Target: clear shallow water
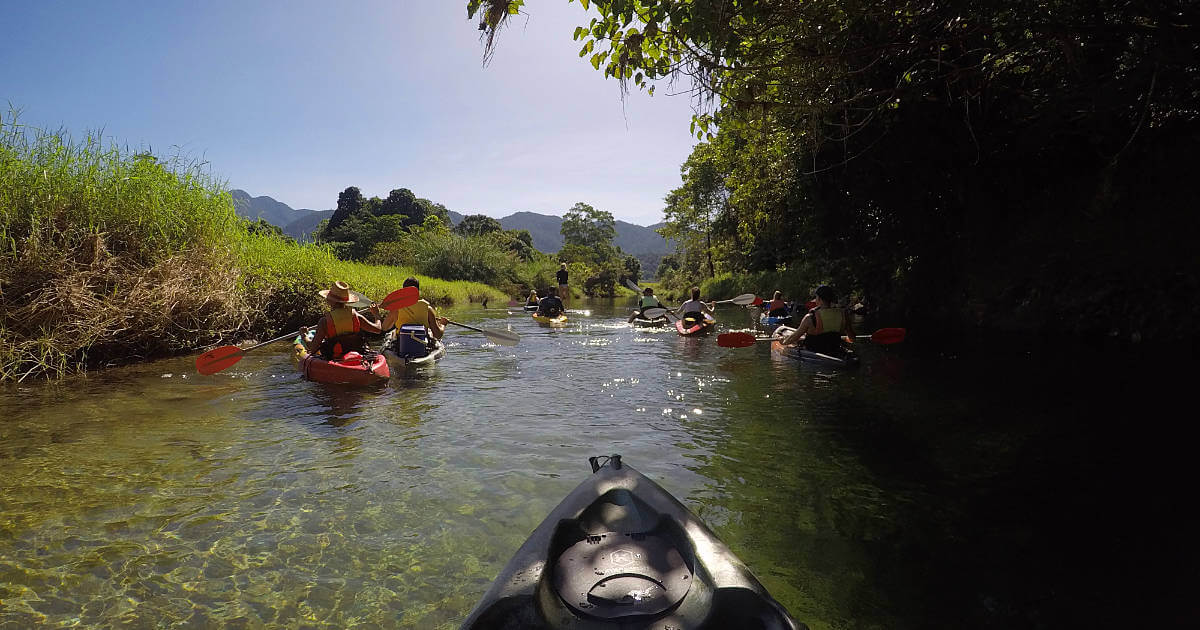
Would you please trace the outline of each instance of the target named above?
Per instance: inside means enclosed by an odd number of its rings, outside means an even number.
[[[588,472],[588,455],[615,453],[671,491],[711,526],[795,617],[816,628],[1061,627],[1092,619],[1116,619],[1130,610],[1127,598],[1165,599],[1184,584],[1169,571],[1196,553],[1174,547],[1182,522],[1155,518],[1174,510],[1177,473],[1157,470],[1158,458],[1136,449],[1138,432],[1105,415],[1139,409],[1125,393],[1130,377],[1074,355],[981,361],[862,346],[864,366],[852,374],[809,368],[772,357],[767,348],[722,349],[714,339],[679,339],[672,330],[635,330],[624,324],[625,307],[593,302],[564,329],[537,328],[525,315],[475,310],[454,314],[462,322],[517,330],[524,338],[517,348],[495,347],[477,333],[451,328],[446,358],[434,368],[393,378],[386,388],[350,389],[301,381],[285,344],[252,353],[225,373],[197,376],[192,357],[100,372],[66,382],[0,388],[0,627],[455,628],[531,530]],[[721,311],[727,326],[742,327],[748,320],[739,308]],[[1146,567],[1156,575],[1131,584],[1127,572]],[[1141,417],[1144,432],[1157,421]]]

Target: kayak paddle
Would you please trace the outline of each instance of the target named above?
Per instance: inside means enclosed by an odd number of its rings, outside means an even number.
[[[718,345],[722,347],[738,348],[751,346],[760,341],[769,341],[780,338],[778,336],[764,337],[757,337],[751,333],[741,332],[731,332],[718,335]],[[869,339],[873,342],[882,345],[888,345],[902,342],[907,331],[903,328],[883,328],[870,335],[858,335],[856,339]]]
[[[625,285],[630,289],[634,291],[640,295],[643,293],[643,289],[640,287],[630,279],[626,277],[625,281]]]
[[[238,362],[249,352],[256,349],[300,334],[300,329],[273,339],[245,348],[234,345],[222,346],[209,351],[197,357],[195,364],[198,372],[204,375],[211,375],[229,368]],[[392,292],[380,303],[381,307],[387,310],[393,310],[415,304],[419,298],[419,293],[416,287],[407,287]],[[364,299],[360,294],[359,299]]]
[[[872,342],[883,345],[888,345],[898,343],[904,340],[906,335],[906,329],[902,328],[883,328],[870,335],[859,335],[855,337],[859,339],[869,338]]]
[[[384,298],[379,304],[380,308],[390,311],[414,305],[420,298],[419,289],[416,287],[405,287],[394,291]]]
[[[204,375],[210,375],[225,370],[240,361],[247,352],[297,335],[301,332],[297,330],[278,337],[243,349],[235,345],[222,346],[209,351],[197,357],[195,364],[198,372]]]
[[[737,348],[753,346],[757,341],[769,341],[777,337],[757,337],[751,333],[743,332],[730,332],[719,335],[717,340],[719,347]]]
[[[510,346],[514,346],[518,344],[520,340],[519,334],[510,331],[479,328],[471,326],[447,319],[447,323],[482,333],[491,341],[499,345]]]
[[[641,315],[643,319],[652,320],[662,317],[666,317],[670,320],[671,311],[665,308],[652,307],[644,310]]]
[[[744,306],[753,304],[758,297],[754,294],[743,294],[730,299],[715,301],[714,304],[731,303]]]

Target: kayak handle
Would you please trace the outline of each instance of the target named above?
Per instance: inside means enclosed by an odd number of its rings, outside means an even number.
[[[615,454],[608,456],[593,456],[588,458],[593,474],[606,465],[611,464],[613,469],[617,470],[621,469],[621,454]]]

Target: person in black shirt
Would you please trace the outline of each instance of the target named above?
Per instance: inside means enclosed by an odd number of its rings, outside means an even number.
[[[568,275],[567,264],[563,262],[556,274],[558,285],[558,292],[564,300],[565,299],[569,298],[568,281]]]
[[[562,301],[556,295],[556,291],[554,287],[547,288],[548,295],[539,300],[537,314],[547,317],[556,317],[564,312],[565,308]]]

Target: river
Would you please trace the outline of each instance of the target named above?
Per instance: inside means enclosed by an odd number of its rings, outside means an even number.
[[[1140,397],[1138,387],[1157,379],[1136,362],[1106,361],[1100,350],[952,354],[859,344],[864,364],[854,373],[816,369],[773,357],[766,346],[720,349],[714,338],[685,340],[670,330],[634,330],[624,323],[625,306],[598,301],[578,304],[565,330],[538,328],[525,315],[474,308],[452,314],[466,323],[514,330],[523,336],[518,347],[497,347],[477,333],[451,327],[446,358],[433,368],[396,377],[384,388],[350,389],[301,380],[285,343],[257,351],[217,376],[196,375],[192,356],[100,371],[62,382],[0,386],[0,627],[455,628],[515,550],[554,505],[589,474],[587,456],[615,453],[677,496],[715,531],[795,617],[814,628],[1057,628],[1128,619],[1135,603],[1169,619],[1195,620],[1196,608],[1168,609],[1195,576],[1193,534],[1181,515],[1195,472],[1175,463],[1172,429],[1182,422]],[[749,319],[740,307],[720,308],[723,326],[743,327]]]

